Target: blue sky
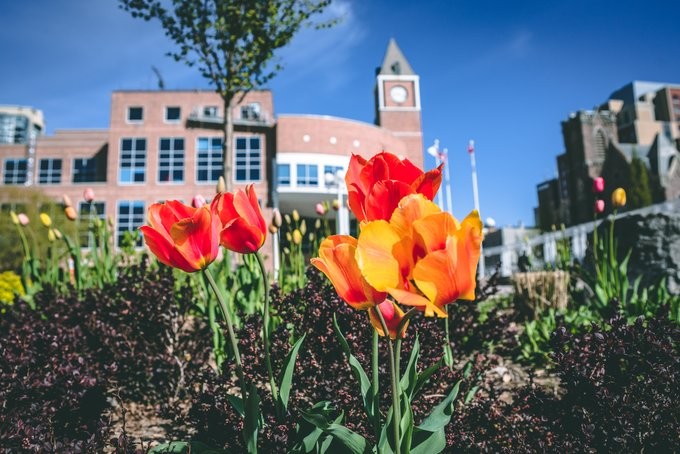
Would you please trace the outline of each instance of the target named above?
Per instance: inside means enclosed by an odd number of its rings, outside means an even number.
[[[329,13],[343,16],[342,24],[330,30],[306,30],[277,55],[286,68],[269,86],[274,92],[276,113],[316,113],[373,122],[374,69],[381,64],[389,37],[394,37],[421,80],[422,113],[425,148],[437,137],[450,153],[454,215],[463,216],[473,207],[470,168],[466,147],[470,138],[476,142],[482,217],[492,217],[501,225],[533,222],[537,183],[556,175],[555,156],[563,151],[560,123],[572,111],[591,108],[606,100],[610,93],[634,79],[680,83],[680,25],[680,1],[584,1],[468,1],[344,0],[335,3]],[[137,20],[117,8],[116,0],[34,0],[26,2],[4,2],[0,21],[0,104],[30,105],[43,110],[50,135],[56,129],[107,128],[112,89],[155,89],[157,82],[150,66],[158,67],[169,89],[209,87],[193,69],[187,68],[164,55],[172,46],[156,23]],[[426,167],[435,165],[428,157]]]

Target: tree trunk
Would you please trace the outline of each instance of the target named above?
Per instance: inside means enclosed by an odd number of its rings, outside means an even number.
[[[233,125],[232,104],[233,96],[223,98],[224,104],[223,117],[224,121],[223,128],[223,143],[222,147],[223,153],[223,168],[226,192],[232,192],[233,188],[233,174],[232,170],[233,154],[233,144],[234,140],[233,135]]]

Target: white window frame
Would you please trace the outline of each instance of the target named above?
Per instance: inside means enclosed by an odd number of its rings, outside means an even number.
[[[61,184],[63,175],[63,159],[55,157],[47,157],[43,158],[40,158],[38,164],[38,185],[56,185]],[[57,172],[54,168],[54,162],[59,160],[60,164],[60,168]],[[48,161],[48,168],[43,172],[42,165],[43,161]],[[47,181],[43,182],[42,179],[44,173]],[[53,181],[55,174],[57,177],[57,182]]]
[[[183,137],[160,137],[158,143],[158,162],[157,183],[163,185],[184,184],[186,172],[186,139]],[[169,155],[167,161],[170,163],[166,170],[168,170],[170,174],[170,179],[166,181],[161,180],[161,171],[164,170],[161,163],[164,162],[162,155],[163,153],[167,153]],[[178,170],[174,160],[181,150],[181,158],[182,164],[181,166],[182,176],[181,180],[176,180],[172,179],[174,170]],[[169,140],[171,149],[164,151],[161,148],[161,144],[163,140]],[[175,149],[176,140],[183,140],[183,148],[180,150]]]
[[[163,113],[164,122],[168,124],[176,124],[181,123],[182,115],[182,110],[181,106],[175,105],[172,105],[168,106],[164,106],[164,115]],[[170,109],[178,109],[179,111],[179,118],[175,119],[169,119],[168,116],[168,110]]]
[[[262,182],[263,176],[263,168],[262,163],[263,151],[262,147],[263,143],[262,136],[256,135],[251,135],[247,136],[235,136],[233,144],[233,159],[232,163],[233,169],[233,173],[232,177],[234,182],[239,183],[257,183]],[[237,141],[240,139],[245,139],[246,141],[245,157],[243,159],[245,168],[246,178],[240,181],[237,177],[237,171],[239,171]],[[257,168],[259,173],[259,179],[249,179],[250,174],[255,168],[251,166],[252,158],[251,154],[255,149],[250,148],[251,139],[257,139],[259,143],[257,164]]]
[[[148,154],[148,140],[144,137],[121,137],[119,145],[118,177],[118,183],[121,185],[142,185],[146,183]],[[134,181],[134,173],[131,173],[132,181],[122,181],[123,161],[123,153],[129,153],[127,151],[123,151],[123,140],[132,140],[132,150],[128,151],[132,154],[130,160],[134,167],[131,165],[130,169],[136,169],[137,158],[133,155],[139,151],[135,147],[138,141],[144,140],[145,145],[144,149],[143,172],[144,177],[142,181]]]
[[[144,225],[145,220],[146,206],[145,202],[142,200],[118,200],[116,206],[116,223],[115,238],[116,246],[119,246],[120,242],[120,238],[125,231],[133,231]],[[130,213],[128,213],[128,217],[125,221],[125,226],[121,225],[123,224],[120,210],[123,204],[130,204]],[[140,214],[137,215],[138,222],[135,222],[134,205],[136,204],[141,204],[142,209]],[[130,228],[120,229],[123,227],[128,227],[128,224]],[[141,247],[141,244],[137,245]]]
[[[197,137],[195,151],[195,164],[196,172],[195,176],[196,184],[200,185],[207,184],[215,184],[219,178],[214,180],[208,179],[202,181],[199,177],[199,172],[202,170],[206,170],[209,178],[212,173],[216,167],[212,161],[213,144],[213,140],[219,140],[220,144],[219,151],[221,156],[219,160],[220,175],[223,175],[224,171],[222,139],[222,137],[212,136],[204,136],[202,137]],[[207,158],[208,160],[205,166],[201,166],[200,163],[199,152],[200,154],[199,144],[201,140],[208,140]]]
[[[3,177],[2,179],[3,185],[10,186],[15,186],[27,184],[29,175],[29,171],[28,167],[29,163],[28,159],[24,158],[6,158],[3,163]],[[24,173],[23,182],[18,182],[16,181],[20,175],[19,164],[22,161],[24,161],[26,166]],[[7,169],[7,164],[10,162],[15,162],[16,168],[9,173]],[[12,176],[12,182],[7,182],[7,178],[8,174]]]
[[[131,124],[142,124],[144,121],[145,112],[144,106],[136,105],[126,106],[126,123]],[[141,109],[141,119],[138,120],[134,119],[134,120],[130,118],[130,114],[132,109]]]

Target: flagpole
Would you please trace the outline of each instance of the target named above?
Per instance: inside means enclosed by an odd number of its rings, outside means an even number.
[[[467,149],[470,156],[472,173],[473,194],[474,202],[474,206],[477,211],[481,215],[479,203],[478,187],[476,165],[474,140],[470,140]],[[485,260],[483,251],[480,245],[480,250],[479,269],[480,279],[485,277]]]
[[[442,155],[442,160],[445,164],[445,187],[446,193],[447,211],[453,215],[452,204],[452,192],[450,180],[450,167],[449,162],[450,164],[448,153],[448,149],[444,147]]]

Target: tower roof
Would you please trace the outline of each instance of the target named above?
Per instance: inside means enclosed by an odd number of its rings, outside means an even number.
[[[387,47],[387,50],[379,74],[384,75],[415,75],[415,73],[395,41],[394,38],[391,38]]]

